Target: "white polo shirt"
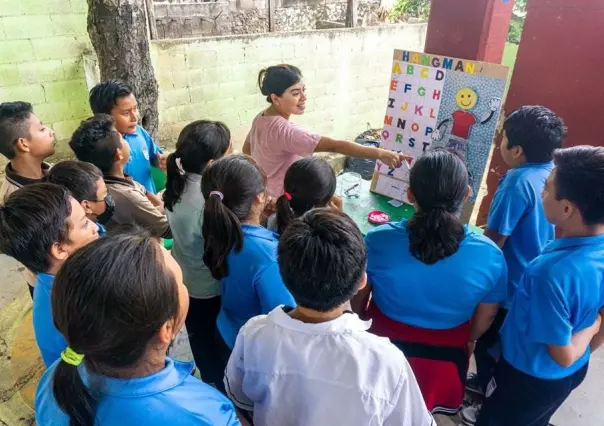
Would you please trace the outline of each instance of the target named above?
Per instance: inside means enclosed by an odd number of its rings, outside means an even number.
[[[248,321],[240,331],[225,373],[225,386],[230,399],[242,409],[254,412],[254,425],[259,426],[331,426],[336,425],[391,426],[434,426],[435,422],[427,409],[413,373],[403,353],[386,338],[376,336],[367,332],[371,322],[362,321],[356,314],[347,313],[332,321],[318,324],[308,324],[291,318],[282,307],[277,307],[267,315],[257,316]]]

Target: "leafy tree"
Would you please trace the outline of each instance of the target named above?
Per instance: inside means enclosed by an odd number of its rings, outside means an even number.
[[[390,18],[397,18],[401,17],[405,15],[416,18],[427,19],[429,15],[430,5],[430,0],[396,0],[394,7],[391,10],[389,14]]]

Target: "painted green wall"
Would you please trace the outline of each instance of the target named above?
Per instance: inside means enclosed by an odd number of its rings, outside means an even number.
[[[60,143],[57,150],[58,157],[69,150],[65,143],[81,120],[90,115],[87,98],[87,89],[82,62],[82,53],[91,48],[86,28],[87,0],[0,0],[0,102],[20,100],[31,102],[34,106],[35,112],[44,122],[52,126]]]

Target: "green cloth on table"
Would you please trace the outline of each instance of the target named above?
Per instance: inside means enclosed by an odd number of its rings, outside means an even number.
[[[377,226],[368,222],[368,215],[371,211],[378,210],[387,213],[390,217],[390,221],[397,222],[403,219],[410,219],[413,215],[415,211],[413,207],[404,203],[399,207],[395,207],[390,204],[390,198],[382,195],[376,194],[370,191],[371,181],[361,180],[360,198],[348,198],[342,197],[344,212],[350,216],[359,227],[364,236],[369,231]],[[473,225],[469,225],[470,230],[480,234],[485,231]],[[338,177],[339,182],[342,177]]]
[[[154,184],[158,193],[164,190],[166,185],[166,174],[160,169],[155,167],[151,167],[151,173]],[[173,243],[173,239],[164,239],[163,242],[166,250],[171,250]]]

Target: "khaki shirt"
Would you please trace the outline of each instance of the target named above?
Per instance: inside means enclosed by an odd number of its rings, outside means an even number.
[[[12,169],[11,163],[9,162],[6,167],[0,188],[0,206],[5,204],[11,194],[26,185],[41,182],[41,179],[32,179],[21,176],[15,173]],[[22,274],[27,284],[33,287],[35,286],[36,276],[33,272],[23,266]],[[50,165],[46,163],[42,163],[41,167],[44,174],[46,174],[50,168]]]
[[[115,203],[115,210],[113,215],[105,227],[110,231],[119,225],[137,225],[149,231],[153,236],[161,238],[172,238],[171,231],[167,217],[156,208],[146,196],[146,189],[140,184],[129,177],[123,178],[105,175],[104,178],[108,191]]]

